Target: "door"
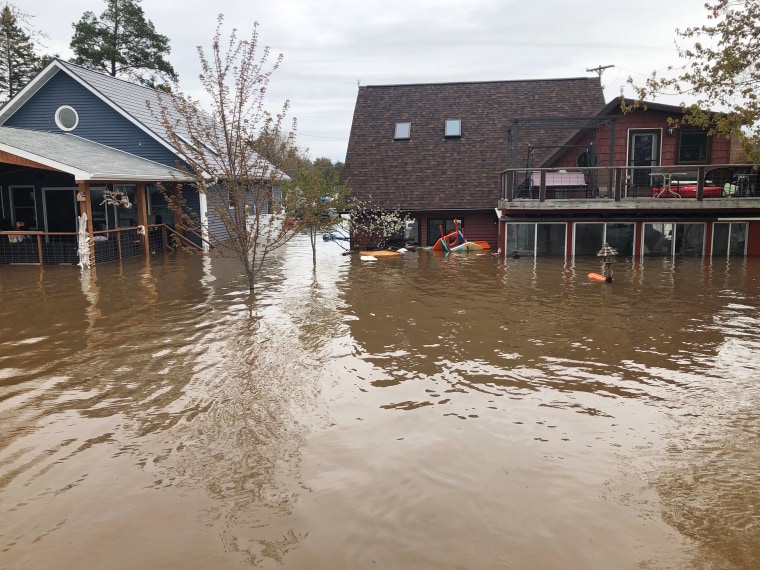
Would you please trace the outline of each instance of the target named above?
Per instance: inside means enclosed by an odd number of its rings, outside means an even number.
[[[630,131],[629,138],[629,155],[628,166],[650,168],[637,168],[630,171],[629,178],[629,196],[651,196],[651,184],[650,175],[652,171],[651,167],[659,166],[660,148],[660,130],[648,130],[646,131]]]
[[[77,212],[76,189],[68,189],[44,189],[43,193],[44,199],[45,223],[45,231],[50,232],[77,232]]]

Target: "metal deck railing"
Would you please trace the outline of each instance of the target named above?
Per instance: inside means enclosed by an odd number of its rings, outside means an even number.
[[[593,201],[600,200],[613,200],[681,198],[700,201],[727,198],[760,198],[760,180],[752,165],[742,164],[721,165],[689,165],[610,167],[547,169],[506,169],[501,174],[501,203],[506,203],[526,201],[569,200]]]

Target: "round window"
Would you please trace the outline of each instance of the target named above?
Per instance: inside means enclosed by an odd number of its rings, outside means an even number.
[[[79,118],[75,109],[69,106],[60,106],[55,113],[55,120],[58,127],[65,131],[70,131],[76,128]]]

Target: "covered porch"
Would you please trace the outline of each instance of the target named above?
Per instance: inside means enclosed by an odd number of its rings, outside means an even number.
[[[184,236],[176,227],[181,218],[181,185],[190,178],[180,170],[71,135],[0,127],[0,209],[2,224],[0,228],[0,263],[49,264],[80,264],[78,249],[78,215],[87,214],[87,231],[91,264],[155,252],[169,246],[171,235]]]

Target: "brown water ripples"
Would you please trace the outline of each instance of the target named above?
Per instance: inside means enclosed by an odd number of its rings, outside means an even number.
[[[312,271],[310,249],[302,239],[268,261],[266,276],[253,299],[240,285],[234,262],[178,256],[99,267],[88,277],[71,268],[0,267],[0,568],[255,567],[316,568],[754,568],[760,556],[760,493],[757,488],[760,375],[758,319],[760,264],[752,260],[672,260],[620,261],[613,285],[587,282],[585,272],[596,270],[597,260],[499,259],[493,256],[438,257],[424,251],[373,263],[342,256],[332,243],[320,244],[318,268]]]

